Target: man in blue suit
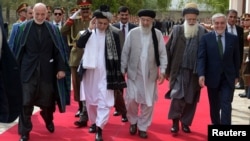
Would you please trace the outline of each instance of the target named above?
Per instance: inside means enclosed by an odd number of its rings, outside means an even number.
[[[210,108],[210,116],[212,123],[216,125],[220,124],[227,125],[231,125],[231,121],[232,105],[233,98],[235,85],[238,81],[239,76],[240,60],[238,37],[235,35],[231,34],[226,31],[227,20],[225,15],[220,13],[212,15],[212,22],[214,26],[214,31],[208,33],[203,36],[200,43],[198,51],[198,56],[197,69],[199,77],[199,83],[201,87],[207,86]]]

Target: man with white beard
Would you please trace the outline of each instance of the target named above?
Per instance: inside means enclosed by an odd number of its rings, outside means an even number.
[[[188,3],[183,10],[182,14],[185,20],[183,25],[178,25],[174,26],[173,30],[167,43],[166,46],[168,57],[168,66],[166,72],[167,79],[169,80],[169,85],[170,89],[168,93],[171,98],[171,103],[168,115],[168,119],[172,119],[173,123],[172,125],[171,132],[174,134],[178,133],[179,129],[179,120],[181,123],[183,132],[187,133],[191,132],[190,127],[192,122],[195,114],[197,103],[199,101],[200,91],[200,87],[198,81],[198,76],[196,70],[197,52],[199,44],[201,37],[206,31],[203,27],[198,24],[197,19],[199,12],[195,3]]]
[[[129,130],[131,135],[136,134],[138,129],[139,136],[142,138],[147,138],[147,129],[151,124],[153,112],[154,104],[157,98],[157,78],[160,85],[163,83],[165,78],[165,70],[167,66],[167,56],[164,44],[164,40],[161,31],[152,27],[153,23],[156,13],[151,10],[147,10],[143,9],[138,12],[140,23],[139,27],[133,28],[128,34],[123,47],[121,59],[121,70],[123,74],[127,73],[127,89],[126,93],[125,100],[127,111],[127,117],[130,124],[130,128]]]
[[[17,33],[16,34],[17,38],[14,43],[13,50],[15,56],[20,67],[23,97],[22,95],[22,110],[19,117],[18,126],[18,132],[21,136],[20,141],[28,141],[30,137],[30,133],[33,129],[31,117],[35,106],[39,106],[41,110],[40,113],[45,123],[46,128],[50,133],[54,133],[55,128],[53,120],[54,120],[53,114],[56,109],[55,105],[58,105],[59,112],[64,113],[66,109],[67,100],[69,103],[70,89],[70,74],[66,52],[66,47],[63,40],[59,30],[56,26],[46,20],[47,10],[46,5],[42,3],[35,3],[33,10],[33,14],[34,18],[28,21],[21,24]]]

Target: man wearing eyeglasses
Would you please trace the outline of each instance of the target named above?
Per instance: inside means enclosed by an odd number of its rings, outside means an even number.
[[[60,30],[63,25],[63,21],[61,20],[63,20],[64,12],[62,9],[63,8],[58,7],[54,8],[53,13],[54,20],[51,22],[58,27]]]
[[[80,31],[85,30],[88,28],[90,19],[91,19],[90,14],[91,16],[91,1],[89,0],[77,0],[78,10],[72,15],[71,15],[69,19],[67,19],[65,23],[61,29],[61,33],[64,35],[68,36],[69,40],[68,44],[69,46],[73,46],[70,52],[69,63],[71,70],[72,83],[74,94],[74,100],[78,102],[78,110],[75,115],[75,117],[80,117],[80,119],[79,120],[74,122],[74,124],[78,127],[83,127],[87,126],[88,117],[87,112],[85,101],[85,98],[80,98],[80,79],[77,72],[77,69],[80,63],[81,57],[82,59],[83,49],[76,46],[76,43],[80,36]]]

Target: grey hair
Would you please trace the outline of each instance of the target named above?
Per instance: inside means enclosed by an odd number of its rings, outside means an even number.
[[[226,20],[226,15],[221,13],[217,13],[213,15],[212,18],[212,22],[214,25],[215,19],[222,17]]]

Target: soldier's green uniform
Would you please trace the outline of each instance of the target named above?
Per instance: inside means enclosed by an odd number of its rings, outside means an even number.
[[[77,1],[77,4],[81,10],[80,14],[82,15],[76,19],[73,19],[69,18],[61,29],[61,33],[64,35],[67,35],[68,39],[68,45],[72,47],[70,52],[69,61],[69,65],[71,68],[72,83],[74,94],[74,100],[78,102],[79,104],[79,109],[75,116],[79,116],[78,115],[79,112],[80,120],[74,123],[75,125],[80,127],[87,126],[87,123],[88,119],[85,101],[86,100],[82,101],[80,99],[80,79],[77,73],[77,69],[80,63],[83,53],[83,49],[77,47],[75,42],[79,39],[80,35],[79,31],[85,30],[87,29],[90,21],[90,13],[91,15],[90,6],[91,4],[87,2]]]

